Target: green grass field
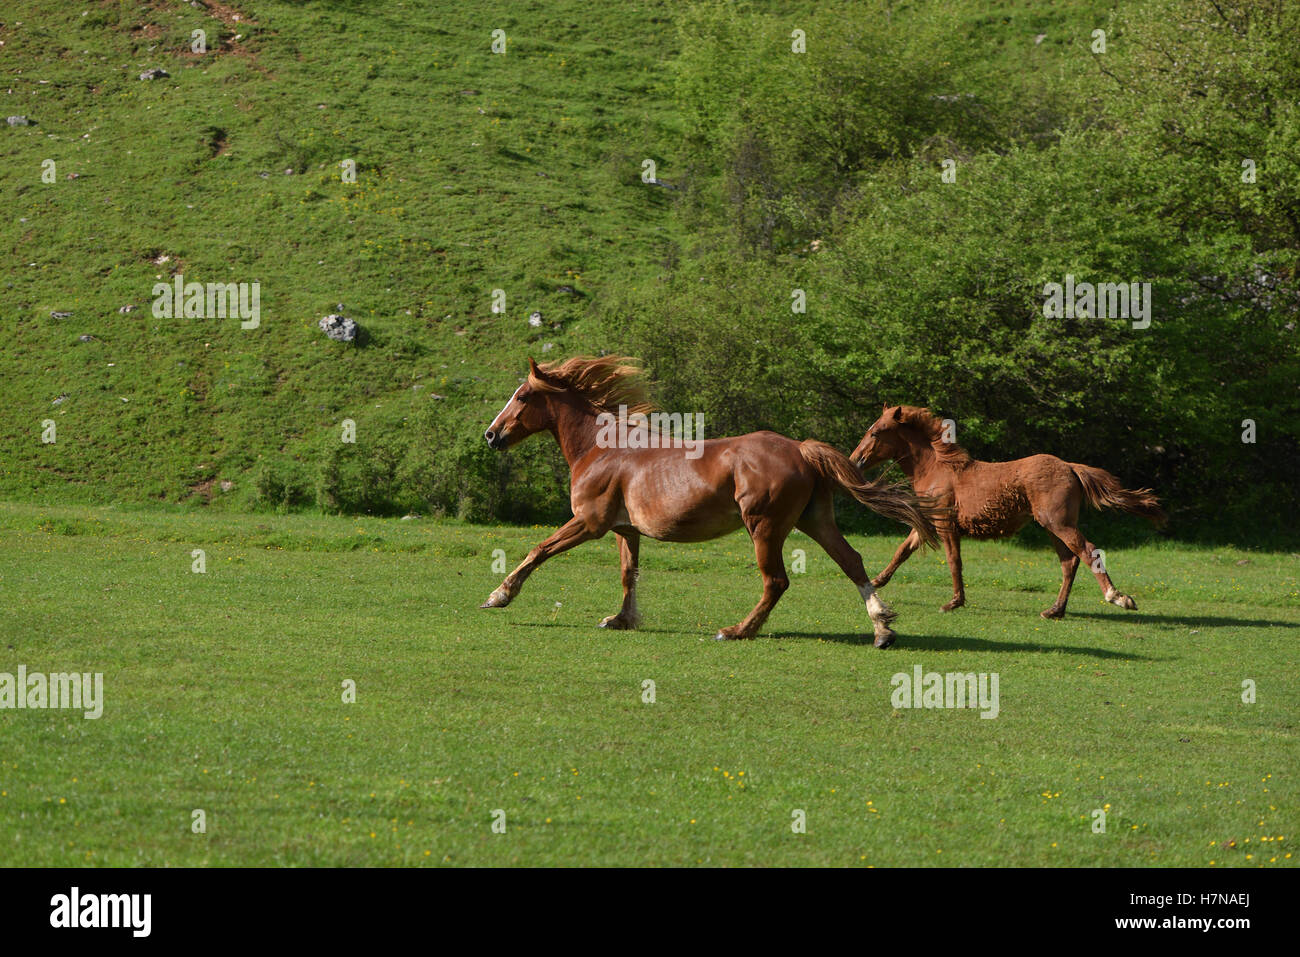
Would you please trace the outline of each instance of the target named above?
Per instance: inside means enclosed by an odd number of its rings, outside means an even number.
[[[103,717],[53,710],[0,712],[0,863],[7,865],[1089,865],[1292,866],[1297,833],[1300,676],[1296,667],[1300,556],[1161,544],[1112,551],[1108,560],[1117,583],[1140,602],[1137,614],[1102,604],[1093,580],[1081,575],[1066,620],[1046,623],[1036,613],[1054,597],[1059,569],[1050,550],[1007,544],[967,544],[968,607],[948,616],[937,610],[949,594],[947,570],[936,552],[915,556],[883,593],[900,613],[898,646],[875,651],[857,593],[808,539],[795,535],[785,550],[806,549],[807,563],[757,641],[721,643],[708,638],[751,608],[760,586],[744,534],[703,545],[645,544],[641,590],[644,631],[605,633],[594,624],[619,604],[614,542],[589,543],[543,566],[508,609],[477,608],[502,576],[492,570],[494,548],[515,564],[549,529],[475,527],[448,521],[359,519],[0,504],[0,670],[104,672]],[[987,721],[975,710],[895,710],[890,702],[892,675],[923,670],[998,673],[1001,713]],[[889,558],[895,539],[853,537],[873,571]],[[1093,810],[1107,810],[1106,833],[1092,833]],[[194,548],[206,550],[206,573],[191,571]],[[191,832],[193,810],[206,812],[206,833]],[[343,703],[343,681],[356,681],[356,703]],[[1257,701],[1242,702],[1244,680],[1255,681]],[[792,832],[795,810],[806,813],[806,834]],[[642,703],[644,680],[655,681],[655,703]],[[495,810],[505,811],[505,834],[492,831]]]

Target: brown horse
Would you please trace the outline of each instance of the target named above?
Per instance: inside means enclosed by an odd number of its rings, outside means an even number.
[[[1031,517],[1049,533],[1061,562],[1063,579],[1056,602],[1040,614],[1045,618],[1062,618],[1080,560],[1093,570],[1107,602],[1135,611],[1134,599],[1116,590],[1105,568],[1104,556],[1076,527],[1082,500],[1097,508],[1111,507],[1142,516],[1158,525],[1167,520],[1151,490],[1126,491],[1116,477],[1102,470],[1041,454],[1001,463],[976,461],[947,435],[944,422],[923,408],[886,405],[881,417],[872,425],[850,458],[863,470],[890,459],[898,462],[918,495],[932,497],[935,503],[955,510],[956,520],[937,515],[936,525],[951,571],[954,596],[942,609],[947,612],[965,604],[960,548],[960,537],[997,538],[1015,534]],[[872,585],[881,589],[922,541],[910,534]]]
[[[532,550],[482,605],[486,608],[506,606],[518,594],[526,578],[546,559],[613,530],[618,538],[624,598],[620,612],[601,621],[602,628],[629,629],[637,626],[636,585],[640,536],[683,543],[708,540],[744,527],[752,538],[763,583],[762,599],[744,620],[717,632],[717,639],[753,638],[789,584],[781,548],[794,527],[818,542],[858,588],[873,623],[876,647],[885,648],[896,638],[889,625],[896,615],[875,594],[860,557],[836,528],[832,493],[839,487],[873,510],[911,525],[918,541],[935,541],[932,520],[912,496],[894,485],[866,482],[847,457],[819,441],[797,442],[769,431],[703,441],[691,448],[652,439],[647,424],[635,418],[652,411],[639,369],[622,356],[580,357],[539,366],[530,358],[528,376],[487,429],[485,438],[492,449],[502,450],[541,430],[553,433],[570,468],[572,519]],[[610,444],[603,424],[621,411],[627,414],[628,439]]]

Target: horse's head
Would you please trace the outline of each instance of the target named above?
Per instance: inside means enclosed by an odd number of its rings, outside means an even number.
[[[851,456],[851,460],[863,470],[884,462],[897,458],[907,448],[897,430],[902,421],[902,408],[898,406],[890,407],[886,404],[879,419],[870,427]]]
[[[538,383],[548,381],[546,373],[529,357],[530,376],[516,391],[485,432],[485,439],[493,450],[503,450],[538,432],[552,428],[554,421],[545,390],[538,388]]]

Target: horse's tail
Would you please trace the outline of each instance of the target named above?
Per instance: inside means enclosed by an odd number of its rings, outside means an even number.
[[[934,526],[934,518],[944,510],[933,507],[928,500],[921,500],[904,485],[889,483],[879,480],[869,482],[849,458],[827,444],[814,440],[806,440],[800,444],[800,454],[820,475],[837,485],[859,502],[881,515],[911,526],[926,545],[937,545],[937,537]]]
[[[1101,469],[1070,462],[1070,467],[1081,482],[1089,504],[1096,508],[1116,508],[1145,518],[1157,527],[1167,524],[1167,516],[1160,506],[1159,501],[1151,489],[1130,490],[1123,488],[1118,478]]]

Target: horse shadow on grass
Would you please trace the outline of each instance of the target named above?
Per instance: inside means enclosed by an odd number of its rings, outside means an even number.
[[[1179,615],[1130,613],[1119,616],[1109,613],[1078,612],[1070,611],[1068,617],[1102,621],[1115,621],[1145,624],[1171,624],[1212,627],[1300,627],[1300,623],[1293,621],[1236,618],[1207,615]]]
[[[959,650],[976,652],[1043,653],[1059,653],[1105,659],[1136,661],[1160,661],[1168,659],[1133,653],[1070,645],[1012,641],[962,636],[930,635],[904,635],[894,648],[901,651],[914,650],[932,651]],[[869,633],[839,633],[784,631],[763,632],[755,640],[819,640],[872,647],[874,636]],[[571,622],[550,621],[520,622],[526,628],[582,628]],[[669,636],[680,636],[684,632],[674,629],[641,626],[635,633]],[[618,631],[608,631],[595,626],[594,631],[612,636],[625,633]],[[712,635],[701,635],[699,640],[712,639]]]
[[[976,652],[998,652],[1021,653],[1030,652],[1067,654],[1098,658],[1134,661],[1159,661],[1165,659],[1134,653],[1114,651],[1099,648],[1021,641],[1007,641],[966,636],[932,635],[903,635],[890,650],[906,651],[911,650],[937,651],[956,650]],[[836,634],[782,631],[769,637],[783,639],[812,639],[868,646],[873,645],[873,635],[857,633]]]

